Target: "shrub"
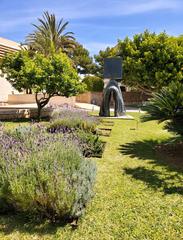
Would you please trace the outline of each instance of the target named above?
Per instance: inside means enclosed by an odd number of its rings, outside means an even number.
[[[55,109],[57,110],[53,111],[52,117],[52,121],[48,126],[48,131],[52,133],[55,132],[61,132],[65,133],[66,132],[70,132],[73,130],[80,129],[86,131],[95,133],[96,131],[96,127],[98,123],[98,121],[96,117],[89,116],[87,112],[85,111],[78,110],[74,109]]]
[[[66,108],[62,107],[57,107],[52,113],[51,118],[52,120],[59,119],[79,119],[93,122],[98,123],[98,119],[96,117],[92,116],[90,116],[86,110],[83,110],[75,108],[70,107]]]
[[[78,131],[77,130],[76,135],[78,139],[79,145],[82,152],[85,157],[98,157],[102,155],[104,148],[104,142],[103,142],[100,140],[98,135],[93,135],[92,133],[80,131]]]
[[[183,136],[183,84],[179,82],[173,82],[167,87],[162,89],[159,93],[155,93],[148,103],[144,108],[147,112],[147,114],[142,117],[142,121],[158,120],[160,122],[164,122],[165,120],[165,128],[169,130],[170,131],[174,132]]]
[[[52,126],[49,130],[50,133],[53,133],[58,136],[61,133],[63,133],[63,139],[66,141],[71,141],[77,146],[78,146],[82,153],[84,157],[97,157],[102,155],[104,148],[104,142],[102,142],[99,138],[99,136],[89,131],[84,131],[80,129],[77,130],[77,128],[69,128],[68,126],[64,126],[61,124],[59,125],[54,125],[55,127]],[[57,124],[57,121],[60,123],[61,120],[58,120],[56,121]],[[54,121],[53,125],[55,123]]]
[[[88,121],[84,121],[80,119],[57,119],[49,124],[47,130],[52,133],[60,132],[64,133],[71,132],[77,129],[80,129],[86,131],[95,133],[96,131],[96,124]]]
[[[85,83],[87,87],[87,89],[88,91],[99,92],[103,91],[104,83],[102,79],[96,76],[89,75],[87,76],[83,79],[83,83]]]
[[[49,124],[47,128],[48,132],[53,133],[63,133],[64,135],[64,139],[68,139],[74,141],[77,146],[79,146],[80,149],[85,157],[90,157],[101,156],[103,152],[104,147],[104,143],[99,139],[98,135],[96,135],[96,127],[98,123],[99,125],[99,120],[95,117],[89,116],[87,112],[85,111],[80,110],[76,109],[58,109],[53,112],[52,119],[54,120]]]
[[[31,214],[38,214],[52,220],[59,219],[69,219],[78,218],[82,214],[87,203],[91,197],[96,173],[96,168],[94,163],[88,160],[83,158],[78,148],[71,142],[61,141],[60,136],[51,134],[42,135],[43,144],[39,144],[40,140],[34,143],[34,141],[23,143],[21,133],[26,131],[21,129],[17,134],[18,138],[7,135],[5,133],[1,135],[1,140],[4,139],[4,143],[0,142],[0,151],[4,145],[7,145],[6,152],[7,152],[6,157],[2,150],[0,153],[0,201],[3,201],[5,210],[7,203],[17,211],[27,212]],[[14,144],[10,143],[8,139],[13,139]],[[26,149],[25,153],[22,149]]]

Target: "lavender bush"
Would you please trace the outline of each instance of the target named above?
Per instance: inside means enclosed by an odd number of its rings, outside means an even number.
[[[104,144],[99,138],[97,134],[97,125],[99,124],[99,120],[95,117],[89,116],[87,111],[81,110],[80,110],[72,108],[58,108],[52,112],[52,120],[50,124],[48,124],[47,130],[51,133],[62,133],[64,134],[64,138],[72,139],[80,148],[80,149],[85,157],[90,157],[101,156],[104,148]]]
[[[47,133],[44,127],[40,125],[19,128],[14,131],[6,133],[1,125],[0,130],[0,197],[1,209],[10,206],[16,210],[44,216],[53,220],[67,218],[78,218],[82,214],[87,203],[92,195],[92,191],[95,179],[96,169],[94,162],[84,159],[78,147],[76,146],[61,134],[53,134]]]
[[[97,123],[97,121],[98,121],[96,117],[94,117],[90,116],[86,110],[83,110],[71,107],[58,107],[54,109],[52,113],[51,118],[52,120],[59,119],[78,119],[90,121]]]
[[[55,132],[59,130],[59,132],[63,131],[64,133],[68,131],[73,131],[71,130],[80,129],[89,132],[96,133],[96,127],[98,123],[99,125],[99,120],[95,117],[89,116],[88,112],[83,110],[79,110],[74,108],[58,108],[54,110],[52,114],[50,126],[49,124],[48,129],[51,132]]]

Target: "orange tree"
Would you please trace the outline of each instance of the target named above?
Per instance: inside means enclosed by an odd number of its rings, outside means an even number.
[[[32,55],[29,51],[23,50],[16,53],[5,56],[2,60],[1,67],[3,73],[6,73],[6,79],[11,83],[13,87],[19,91],[23,91],[25,89],[32,89],[35,94],[36,101],[38,109],[38,119],[40,119],[41,113],[42,108],[47,105],[51,97],[56,96],[63,96],[68,97],[74,95],[76,95],[84,89],[84,85],[80,83],[78,75],[76,70],[73,66],[72,62],[65,54],[60,51],[56,53],[46,56],[40,53],[35,53]]]

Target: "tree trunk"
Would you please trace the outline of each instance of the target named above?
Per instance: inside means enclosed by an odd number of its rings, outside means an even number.
[[[42,96],[39,100],[38,95],[38,93],[36,93],[35,96],[38,109],[37,110],[37,118],[39,122],[41,119],[41,112],[44,107],[45,106],[47,105],[49,101],[52,96],[53,95],[48,95],[46,98],[46,94],[43,94],[43,98]]]
[[[40,104],[37,104],[38,107],[37,112],[37,117],[39,123],[41,119],[41,112],[42,108]]]

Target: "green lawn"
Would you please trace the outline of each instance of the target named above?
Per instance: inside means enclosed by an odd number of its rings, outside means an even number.
[[[52,239],[107,240],[116,240],[120,239],[141,240],[145,239],[178,240],[183,239],[183,174],[172,165],[157,157],[153,149],[156,144],[170,139],[172,136],[162,129],[162,125],[158,125],[154,122],[143,123],[139,123],[137,128],[136,120],[114,120],[115,124],[112,128],[112,132],[110,136],[105,138],[107,142],[105,151],[102,159],[96,159],[98,170],[97,180],[95,188],[95,195],[91,202],[88,206],[85,215],[79,221],[79,225],[77,229],[73,230],[69,224],[64,226],[57,225],[53,226],[47,222],[37,224],[17,216],[0,216],[0,239],[22,240],[27,239]],[[139,114],[133,114],[137,119]]]

